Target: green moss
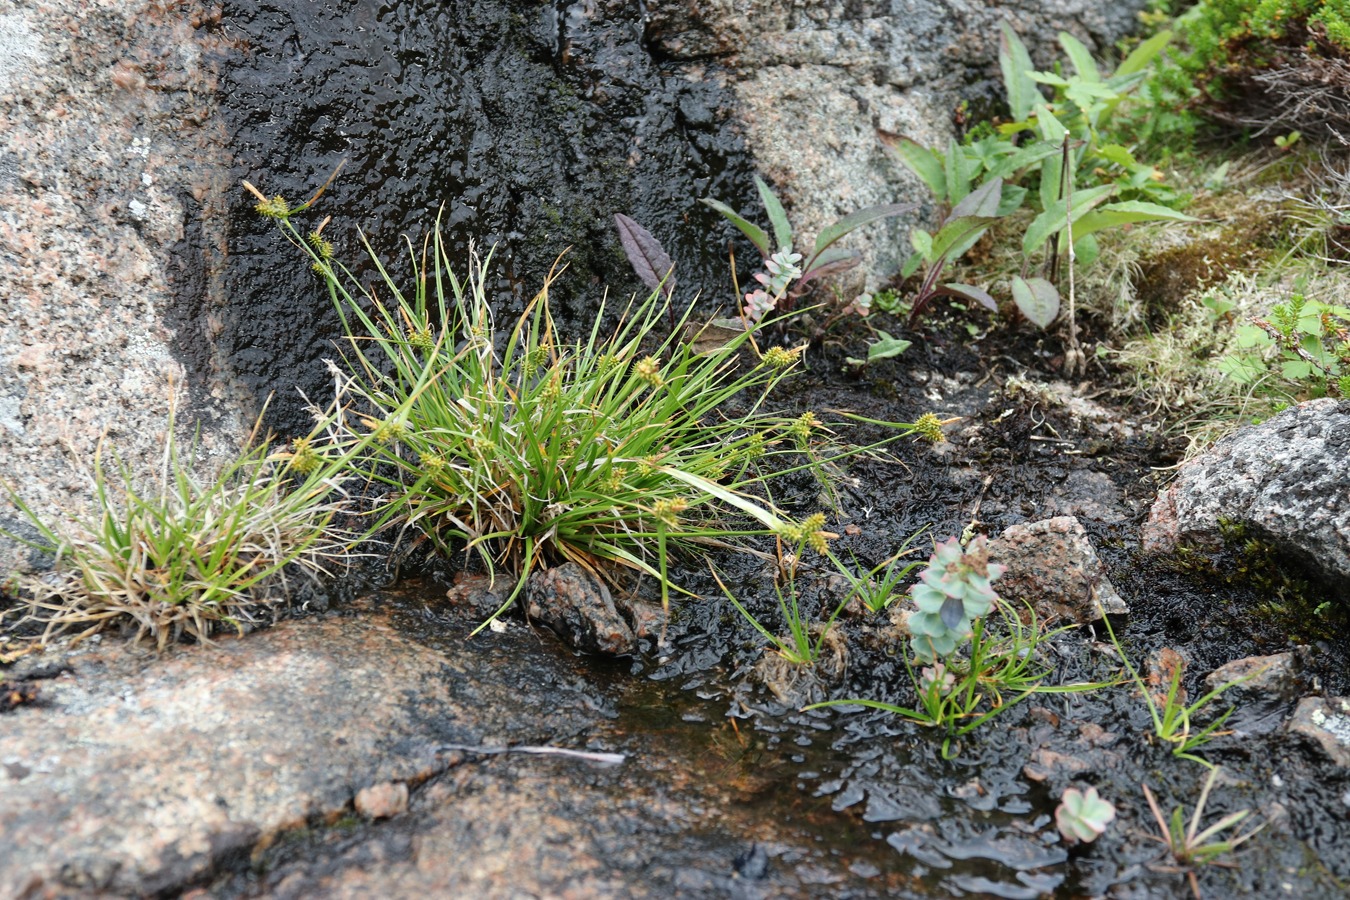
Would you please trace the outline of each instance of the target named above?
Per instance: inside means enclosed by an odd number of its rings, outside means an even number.
[[[1227,588],[1247,591],[1255,599],[1248,609],[1257,617],[1271,621],[1291,642],[1306,643],[1335,638],[1350,625],[1350,607],[1328,601],[1324,593],[1306,579],[1297,575],[1277,553],[1274,545],[1255,536],[1244,523],[1220,518],[1217,523],[1223,546],[1217,551],[1194,546],[1180,546],[1167,562],[1174,570],[1218,582]]]

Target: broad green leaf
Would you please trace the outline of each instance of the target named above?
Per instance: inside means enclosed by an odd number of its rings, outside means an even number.
[[[1210,310],[1214,318],[1223,318],[1237,306],[1236,302],[1228,298],[1213,294],[1205,296],[1200,300],[1201,304]]]
[[[872,363],[883,359],[892,358],[901,354],[911,346],[911,341],[895,338],[885,331],[877,330],[879,340],[870,344],[868,348],[867,362]]]
[[[1063,151],[1062,142],[1056,145],[1056,152],[1044,160],[1042,164],[1039,191],[1042,210],[1049,210],[1059,201],[1063,194],[1062,176],[1063,164]]]
[[[962,148],[953,138],[949,143],[944,159],[944,168],[948,194],[948,200],[953,203],[959,203],[970,191],[970,184],[972,177],[972,167]]]
[[[860,227],[882,219],[909,212],[917,208],[917,204],[881,204],[857,211],[844,217],[821,231],[816,240],[815,253],[819,254],[843,237]]]
[[[908,278],[916,272],[921,264],[925,261],[926,257],[922,254],[916,251],[907,258],[900,271],[901,279]]]
[[[767,235],[762,229],[746,220],[728,206],[716,200],[709,198],[703,198],[701,202],[723,215],[749,239],[766,259],[772,254]]]
[[[1030,72],[1029,77],[1038,84],[1044,84],[1059,87],[1068,87],[1070,82],[1061,76],[1045,72]]]
[[[1034,81],[1028,75],[1035,70],[1026,47],[1008,22],[1003,22],[999,57],[999,61],[1011,113],[1015,120],[1020,121],[1028,118],[1034,105],[1042,99]]]
[[[931,261],[932,257],[933,235],[922,229],[915,229],[911,231],[910,238],[911,245],[915,248],[916,252],[926,261]]]
[[[1103,84],[1079,81],[1075,81],[1068,86],[1065,91],[1065,96],[1082,110],[1086,111],[1101,105],[1101,101],[1116,101],[1120,98],[1118,92]]]
[[[972,285],[961,283],[947,283],[942,286],[938,293],[973,301],[994,312],[998,310],[997,303],[993,297],[983,289]]]
[[[1067,224],[1066,205],[1062,199],[1047,207],[1029,226],[1023,240],[1023,254],[1029,257],[1034,253],[1052,236],[1063,230]],[[1115,185],[1110,184],[1073,192],[1074,240],[1091,233],[1092,229],[1082,229],[1080,222],[1089,216],[1093,206],[1106,200],[1116,189]]]
[[[1006,178],[1021,170],[1041,162],[1046,159],[1062,152],[1059,142],[1037,141],[997,161],[994,165],[989,167],[989,176]]]
[[[1133,75],[1144,71],[1172,39],[1172,31],[1162,31],[1141,44],[1130,53],[1113,74],[1113,77]]]
[[[1264,364],[1257,359],[1247,356],[1230,355],[1221,358],[1214,364],[1217,371],[1241,384],[1249,384],[1255,382],[1265,374],[1266,368]]]
[[[1300,359],[1286,360],[1281,365],[1282,376],[1287,380],[1294,381],[1301,381],[1309,378],[1313,372],[1313,368],[1311,364]]]
[[[902,163],[919,177],[927,186],[939,202],[946,201],[948,193],[943,159],[939,155],[909,138],[902,136],[894,147]]]
[[[1155,203],[1143,201],[1127,201],[1109,204],[1086,214],[1081,219],[1077,218],[1078,202],[1075,194],[1075,211],[1074,234],[1075,240],[1104,229],[1137,222],[1165,220],[1170,221],[1197,221],[1194,217]]]
[[[951,218],[956,218],[972,216],[989,217],[996,216],[1000,205],[1003,183],[1001,178],[993,178],[986,182],[955,205],[951,212]]]
[[[1074,253],[1076,264],[1083,268],[1091,266],[1100,256],[1100,247],[1095,236],[1091,234],[1081,237],[1075,234]]]
[[[1009,215],[1022,207],[1028,193],[1027,189],[1017,185],[1010,185],[1004,184],[1002,195],[996,216],[1000,217]]]
[[[754,181],[769,218],[779,250],[792,251],[792,229],[780,200],[777,196],[759,176],[755,176]]]
[[[1015,275],[1012,280],[1012,292],[1014,301],[1023,314],[1032,322],[1042,329],[1049,327],[1059,313],[1060,301],[1058,290],[1047,280],[1039,277],[1024,279]]]
[[[1060,32],[1058,38],[1079,77],[1087,81],[1096,82],[1101,81],[1101,74],[1091,53],[1085,45],[1075,37],[1065,32]]]
[[[1061,143],[1068,130],[1054,115],[1047,105],[1040,103],[1035,106],[1034,111],[1039,132],[1044,140],[1056,143]]]
[[[1095,149],[1096,155],[1114,164],[1127,168],[1137,165],[1137,161],[1129,149],[1119,144],[1107,144]]]
[[[1247,324],[1238,326],[1235,330],[1235,345],[1240,348],[1269,346],[1273,342],[1268,333],[1258,326]]]
[[[930,262],[945,258],[956,259],[959,255],[956,251],[959,247],[963,253],[998,220],[994,217],[975,217],[971,216],[949,220],[934,237],[931,252]]]

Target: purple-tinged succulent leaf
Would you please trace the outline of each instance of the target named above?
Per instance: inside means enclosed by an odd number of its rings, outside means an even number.
[[[657,240],[643,226],[624,214],[615,214],[615,220],[622,246],[636,273],[646,286],[653,291],[660,290],[668,302],[672,299],[674,288],[673,262]]]
[[[961,624],[965,614],[964,604],[962,598],[949,596],[943,603],[940,612],[942,623],[950,630],[955,631]]]

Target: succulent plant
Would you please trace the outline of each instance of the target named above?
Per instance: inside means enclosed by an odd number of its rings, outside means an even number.
[[[1057,828],[1067,841],[1088,843],[1096,839],[1116,816],[1116,809],[1111,803],[1099,797],[1096,787],[1090,787],[1084,793],[1075,788],[1067,788],[1063,793],[1055,815]]]
[[[987,614],[999,598],[990,584],[1006,570],[1004,565],[990,564],[986,537],[978,536],[964,549],[955,537],[937,546],[918,582],[910,591],[918,610],[910,617],[911,646],[917,658],[924,662],[931,662],[949,655],[971,635],[973,620]]]

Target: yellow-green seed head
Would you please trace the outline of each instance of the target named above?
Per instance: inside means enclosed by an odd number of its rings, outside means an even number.
[[[807,411],[794,420],[789,428],[789,432],[795,440],[799,450],[805,450],[809,447],[810,439],[814,430],[822,425],[812,411]]]
[[[766,442],[763,434],[759,432],[754,432],[740,449],[740,456],[745,461],[752,461],[761,458],[764,454],[766,450]]]
[[[255,211],[260,215],[267,218],[284,219],[290,216],[290,208],[288,202],[279,194],[270,199],[261,201],[255,206]]]
[[[532,349],[525,354],[521,364],[523,377],[530,379],[547,364],[549,355],[546,347],[540,346]]]
[[[653,356],[648,356],[634,365],[634,372],[638,378],[655,388],[662,386],[661,363],[659,359]]]
[[[611,494],[617,494],[623,488],[625,475],[625,469],[622,467],[612,467],[606,474],[601,483],[602,487]]]
[[[406,434],[406,426],[401,422],[394,419],[388,419],[375,424],[372,435],[375,442],[381,444],[390,444],[401,440]]]
[[[775,346],[765,351],[763,355],[763,362],[771,368],[785,368],[795,363],[799,357],[801,350],[792,350]]]
[[[306,238],[320,259],[327,261],[333,260],[334,255],[334,247],[332,242],[322,236],[318,231],[313,231]]]
[[[418,329],[410,327],[408,330],[408,344],[415,348],[424,351],[429,351],[433,349],[435,345],[435,341],[430,328],[426,328]]]
[[[921,437],[933,443],[941,443],[945,438],[941,426],[941,420],[933,413],[929,412],[923,414],[914,424],[915,432]]]
[[[666,499],[656,500],[652,510],[653,515],[670,528],[678,524],[679,515],[687,509],[688,505],[687,501],[682,498],[674,498]]]
[[[289,468],[301,475],[307,475],[315,471],[321,463],[321,456],[312,448],[310,437],[296,437],[292,443],[292,451],[288,464]]]

